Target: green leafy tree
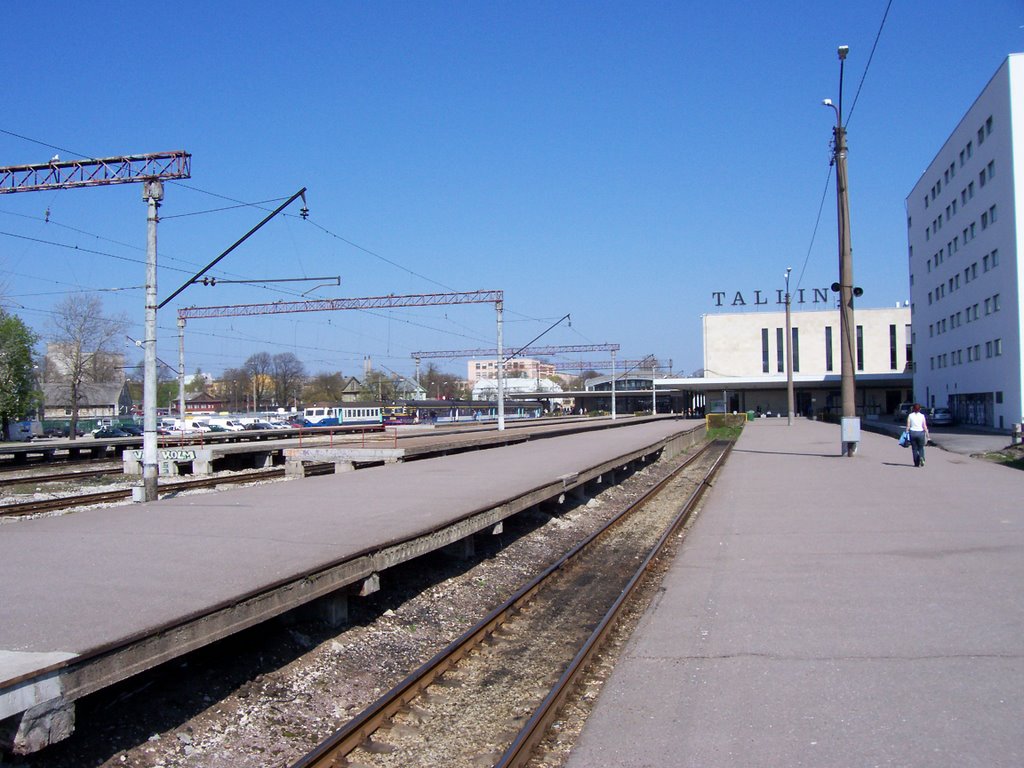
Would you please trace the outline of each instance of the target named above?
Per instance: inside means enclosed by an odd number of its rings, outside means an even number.
[[[32,349],[38,338],[24,323],[21,319],[0,309],[0,418],[4,440],[10,440],[10,423],[24,417],[37,406],[41,396],[35,385],[35,380]]]
[[[594,370],[589,369],[582,372],[580,376],[574,377],[571,379],[568,385],[568,389],[575,391],[580,391],[585,389],[585,382],[589,379],[599,377],[601,374]]]
[[[197,367],[195,373],[190,380],[185,383],[185,389],[186,395],[193,395],[201,393],[205,391],[207,387],[207,383],[206,379],[202,374],[201,368]]]

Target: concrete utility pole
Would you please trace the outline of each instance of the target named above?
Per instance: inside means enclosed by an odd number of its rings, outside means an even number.
[[[184,332],[186,324],[184,318],[178,318],[177,323],[179,334],[178,382],[179,388],[179,413],[182,424],[185,423],[186,404],[185,401],[185,368],[184,345]]]
[[[504,365],[503,342],[503,299],[495,301],[496,317],[496,348],[497,354],[496,358],[497,366],[496,371],[498,408],[497,419],[497,428],[500,432],[505,429],[504,388]]]
[[[856,452],[860,437],[860,422],[856,415],[854,370],[855,362],[854,318],[853,303],[854,294],[848,194],[846,133],[842,121],[842,102],[843,70],[849,46],[839,46],[840,74],[839,105],[834,105],[828,98],[823,103],[836,111],[836,125],[834,131],[834,161],[836,168],[839,250],[839,272],[841,364],[842,440],[842,453],[852,457]]]
[[[611,418],[613,421],[617,419],[616,402],[616,373],[615,369],[616,359],[616,350],[611,350]]]
[[[148,211],[147,222],[147,244],[145,302],[144,369],[143,484],[145,502],[158,499],[158,478],[156,418],[157,384],[156,333],[157,325],[157,210],[163,198],[163,182],[157,179],[144,181],[143,200],[147,202]]]
[[[0,168],[0,193],[25,192],[126,183],[143,183],[143,199],[147,204],[147,251],[145,300],[143,473],[142,500],[151,501],[157,499],[156,370],[156,264],[157,256],[156,245],[157,209],[163,197],[163,179],[190,178],[191,154],[181,151],[65,161],[56,157],[48,163]]]
[[[794,406],[793,361],[791,313],[791,297],[789,285],[792,268],[788,266],[785,275],[785,283],[786,287],[785,298],[786,352],[787,382],[787,425],[792,425]]]

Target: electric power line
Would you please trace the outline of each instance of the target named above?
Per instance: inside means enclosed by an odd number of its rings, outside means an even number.
[[[796,288],[799,289],[811,254],[816,235],[820,222],[831,179],[832,166],[830,163],[825,182],[824,188],[811,238],[805,259],[796,284]]]
[[[892,4],[892,0],[888,0],[888,2],[873,45],[852,104],[847,114],[846,124],[847,128],[851,118],[870,66],[889,12]]]

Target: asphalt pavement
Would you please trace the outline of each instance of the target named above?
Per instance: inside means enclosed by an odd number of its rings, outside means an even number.
[[[760,420],[748,424],[667,573],[662,586],[618,660],[570,757],[569,768],[594,766],[712,768],[763,766],[834,767],[1024,766],[1024,606],[1019,589],[1024,580],[1024,472],[962,455],[999,437],[935,433],[945,450],[928,447],[926,467],[918,469],[892,436],[865,431],[856,456],[841,457],[839,425],[797,419],[790,428],[783,420]]]

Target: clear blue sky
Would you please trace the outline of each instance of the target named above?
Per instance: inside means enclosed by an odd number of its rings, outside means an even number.
[[[167,185],[160,229],[160,297],[166,296],[266,214],[254,207],[183,216],[229,205],[288,197],[305,185],[313,224],[299,219],[296,205],[223,261],[215,274],[232,279],[341,275],[341,288],[318,288],[313,297],[348,297],[481,289],[505,290],[507,347],[526,343],[567,312],[573,319],[542,338],[544,344],[620,343],[620,359],[655,354],[686,374],[701,366],[701,313],[714,311],[713,291],[775,292],[788,265],[803,289],[828,286],[838,277],[834,177],[827,177],[834,114],[820,100],[838,97],[837,45],[850,45],[845,81],[855,283],[866,291],[858,306],[889,306],[908,297],[904,199],[930,160],[1008,53],[1024,50],[1024,5],[1020,1],[893,3],[855,106],[855,100],[888,0],[838,3],[313,2],[290,7],[279,3],[5,3],[0,15],[5,34],[4,112],[0,125],[0,166],[46,161],[55,153],[98,157],[182,149],[193,153],[191,180]],[[0,196],[0,270],[5,305],[46,336],[51,308],[69,292],[101,289],[106,314],[126,313],[133,337],[142,338],[146,217],[139,184]],[[390,369],[411,374],[410,351],[484,347],[495,344],[494,308],[485,305],[190,321],[186,336],[187,369],[219,373],[257,351],[294,351],[309,369],[359,374],[364,354]],[[192,287],[160,314],[159,356],[177,364],[176,307],[292,300],[314,285]],[[463,361],[443,365],[464,376]]]

